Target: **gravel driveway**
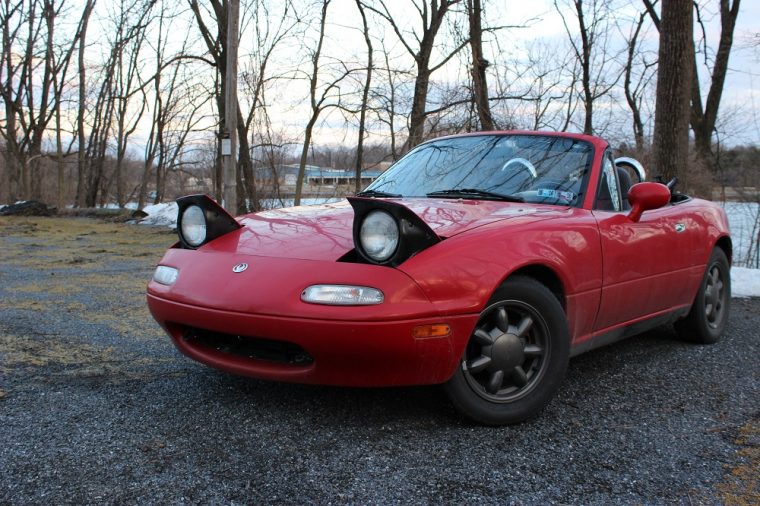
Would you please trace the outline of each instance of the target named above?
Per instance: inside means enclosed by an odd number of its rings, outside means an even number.
[[[235,377],[206,368],[180,356],[150,317],[144,301],[144,286],[163,251],[176,237],[162,230],[70,218],[0,218],[0,504],[55,503],[325,503],[671,504],[760,504],[760,300],[735,300],[727,336],[715,346],[697,346],[678,342],[667,327],[573,359],[561,392],[539,418],[516,427],[484,428],[460,419],[437,388],[349,389],[276,384]]]

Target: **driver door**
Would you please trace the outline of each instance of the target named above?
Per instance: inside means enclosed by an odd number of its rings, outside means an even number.
[[[600,305],[594,329],[597,332],[670,310],[682,305],[690,296],[685,292],[690,284],[683,281],[689,276],[690,259],[696,227],[689,231],[689,225],[677,205],[667,205],[662,208],[645,212],[638,223],[629,219],[625,210],[616,169],[609,151],[605,156],[594,213],[599,228],[603,262],[603,281]]]

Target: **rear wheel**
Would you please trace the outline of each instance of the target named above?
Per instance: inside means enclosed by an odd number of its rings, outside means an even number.
[[[721,336],[725,328],[729,314],[731,294],[730,277],[730,270],[727,257],[721,248],[716,247],[712,253],[697,294],[689,313],[684,319],[677,322],[675,326],[680,337],[693,342],[704,344],[715,343]]]
[[[467,417],[487,425],[500,425],[520,422],[540,412],[558,389],[567,368],[569,353],[569,338],[564,312],[558,300],[545,286],[530,278],[516,277],[507,281],[493,296],[481,314],[463,355],[460,365],[444,388],[456,408]]]

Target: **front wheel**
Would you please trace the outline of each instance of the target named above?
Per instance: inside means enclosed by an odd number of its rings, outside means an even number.
[[[677,322],[675,327],[680,337],[686,340],[702,344],[709,344],[717,342],[724,330],[728,319],[731,299],[730,269],[727,257],[721,248],[715,247],[710,258],[697,294],[689,313],[684,319]]]
[[[557,298],[542,284],[530,278],[518,276],[508,280],[495,293],[481,314],[465,350],[459,366],[452,377],[445,385],[445,389],[454,406],[464,415],[478,422],[490,425],[498,425],[518,423],[539,413],[556,392],[564,376],[569,361],[569,336],[564,312]]]

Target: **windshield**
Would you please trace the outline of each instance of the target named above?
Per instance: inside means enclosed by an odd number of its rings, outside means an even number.
[[[593,153],[593,146],[587,142],[563,137],[534,135],[479,135],[447,138],[424,143],[410,152],[374,181],[363,193],[373,196],[391,195],[408,197],[495,198],[562,205],[575,205],[580,203]]]

